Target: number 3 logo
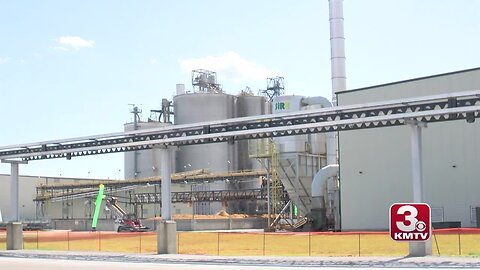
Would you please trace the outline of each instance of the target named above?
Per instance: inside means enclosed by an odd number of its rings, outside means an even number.
[[[402,215],[406,213],[404,212],[410,212],[410,214],[405,216],[404,215],[405,221],[397,221],[396,224],[397,228],[405,232],[410,232],[415,230],[417,222],[418,222],[417,218],[418,212],[416,208],[412,206],[408,205],[403,205],[405,206],[401,206],[397,211],[397,215]],[[404,224],[408,221],[409,225]]]

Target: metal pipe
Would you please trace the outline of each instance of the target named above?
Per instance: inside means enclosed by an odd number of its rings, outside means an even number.
[[[134,170],[134,178],[137,178],[138,172],[138,152],[136,151],[135,150],[133,154],[134,158],[134,162],[133,166]],[[134,130],[138,130],[137,113],[137,107],[134,107]]]
[[[271,201],[270,196],[271,192],[270,187],[270,172],[268,159],[265,160],[266,164],[266,168],[267,172],[266,179],[267,199],[267,208],[268,222],[268,226],[270,230],[271,212]]]
[[[337,104],[336,93],[340,91],[346,90],[346,76],[345,65],[346,61],[345,52],[344,21],[343,12],[343,0],[329,0],[329,10],[330,32],[331,61],[332,96],[332,102],[335,107]]]
[[[325,191],[327,187],[327,181],[328,179],[337,175],[339,170],[339,164],[331,164],[324,167],[318,171],[315,175],[311,186],[312,200],[312,209],[326,208],[325,195]]]

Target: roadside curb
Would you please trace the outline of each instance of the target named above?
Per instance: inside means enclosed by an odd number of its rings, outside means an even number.
[[[19,250],[15,251],[0,251],[0,257],[35,259],[76,260],[89,261],[123,262],[136,263],[165,263],[204,264],[220,265],[224,264],[235,265],[262,265],[305,266],[346,266],[369,267],[395,267],[410,268],[425,267],[448,268],[480,268],[480,259],[473,257],[438,257],[434,256],[424,257],[268,257],[248,256],[242,257],[234,256],[230,257],[224,256],[180,255],[150,255],[136,254],[114,253],[82,252],[44,251],[34,251]]]

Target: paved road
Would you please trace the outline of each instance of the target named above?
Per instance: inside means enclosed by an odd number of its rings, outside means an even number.
[[[231,270],[235,269],[248,270],[265,270],[269,269],[276,270],[287,270],[300,269],[304,270],[317,269],[321,268],[327,270],[360,269],[364,270],[366,267],[354,267],[350,266],[344,267],[330,267],[308,266],[290,266],[274,265],[270,266],[262,265],[231,265],[225,264],[219,265],[192,263],[194,264],[185,264],[145,263],[132,263],[89,261],[61,260],[55,259],[36,259],[14,258],[0,258],[0,263],[1,269],[28,270],[34,269],[37,270],[80,270],[86,269],[91,270],[95,269],[108,270],[135,270],[139,269],[160,270],[168,269],[179,270]],[[394,268],[388,267],[389,270],[405,270],[405,268]],[[419,270],[426,269],[432,270],[432,267],[423,268],[414,268]],[[381,269],[383,268],[370,267],[368,269]]]
[[[211,269],[215,270],[248,269],[273,269],[278,270],[303,269],[356,269],[412,269],[463,268],[480,269],[480,257],[439,257],[435,256],[411,258],[405,257],[302,257],[228,256],[177,255],[134,254],[87,252],[43,251],[31,251],[27,250],[9,251],[0,250],[0,270],[21,270],[25,269],[46,270],[60,270],[64,269],[71,270],[86,269],[90,270],[99,269],[103,270],[142,269],[181,269],[194,270]]]

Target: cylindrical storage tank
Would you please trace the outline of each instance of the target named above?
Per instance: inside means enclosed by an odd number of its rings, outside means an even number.
[[[185,85],[183,84],[176,84],[176,95],[186,94],[185,93]]]
[[[236,101],[237,113],[236,117],[243,117],[263,115],[271,109],[266,106],[267,101],[265,97],[261,96],[239,95]],[[240,140],[236,142],[237,146],[238,160],[238,170],[259,170],[264,169],[260,162],[254,157],[250,158],[249,147],[249,143],[257,143],[257,140]],[[235,213],[239,213],[256,214],[256,201],[252,202],[249,200],[238,200],[229,202],[228,207],[228,212]],[[241,189],[239,190],[260,188],[262,182],[254,177],[252,178],[237,182],[230,183],[229,188],[232,189]]]
[[[125,179],[142,178],[157,176],[160,176],[161,172],[161,166],[160,151],[155,148],[147,150],[133,151],[125,152],[124,157],[124,175]],[[138,122],[135,128],[135,123],[128,123],[124,125],[124,129],[127,133],[129,131],[150,129],[168,126],[171,123],[151,122]],[[173,158],[172,163],[172,172],[175,167],[175,161]]]
[[[277,150],[281,153],[307,152],[308,148],[308,140],[307,135],[297,135],[293,136],[278,137],[274,139],[277,145]],[[300,111],[302,106],[302,101],[304,97],[303,96],[287,95],[282,96],[274,97],[272,104],[272,110],[273,114],[285,113],[290,112]]]
[[[245,95],[243,96],[238,96],[236,105],[237,109],[237,113],[236,117],[242,117],[262,115],[266,114],[267,108],[265,105],[267,101],[265,97],[261,96],[249,96]],[[258,170],[262,169],[262,165],[254,158],[250,158],[248,148],[249,140],[241,140],[236,142],[237,143],[238,163],[238,170]]]
[[[189,94],[178,95],[173,98],[174,106],[174,121],[176,126],[177,125],[227,119],[235,116],[234,96],[226,94],[212,93],[195,93]],[[177,161],[176,172],[182,172],[197,169],[208,169],[214,172],[223,172],[237,170],[237,162],[234,144],[226,143],[217,143],[198,145],[181,146],[177,152]]]
[[[307,135],[309,152],[312,154],[319,155],[326,155],[326,134],[324,133],[312,133]],[[319,104],[315,104],[313,105],[307,105],[302,107],[302,110],[306,110],[319,109],[323,108],[323,106]]]

